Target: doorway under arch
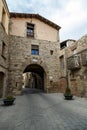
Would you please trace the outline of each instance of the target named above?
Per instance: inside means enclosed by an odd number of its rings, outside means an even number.
[[[44,69],[39,65],[35,64],[32,64],[28,65],[24,70],[23,75],[24,79],[23,77],[24,81],[24,87],[28,88],[32,88],[44,90],[44,86],[45,76],[46,75]]]
[[[3,89],[4,77],[4,73],[2,72],[0,72],[0,99],[3,95]]]

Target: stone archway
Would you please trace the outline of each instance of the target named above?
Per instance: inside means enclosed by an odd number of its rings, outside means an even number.
[[[2,72],[0,72],[0,97],[4,96],[3,95],[3,90],[4,78],[4,73]]]
[[[39,66],[41,65],[35,64],[31,64],[27,66],[25,67],[27,68],[25,68],[23,73],[27,75],[25,75],[26,77],[25,84],[24,82],[25,87],[33,88],[40,89],[44,90],[45,86],[44,88],[45,84],[44,84],[46,77],[46,75],[44,70],[43,67]]]
[[[10,88],[9,92],[10,90],[13,94],[18,95],[22,94],[22,90],[23,90],[22,88],[24,87],[23,80],[23,74],[29,72],[27,73],[31,72],[30,73],[32,72],[34,76],[34,77],[36,80],[38,76],[39,78],[43,79],[42,81],[43,85],[42,89],[43,88],[45,92],[47,92],[47,88],[49,85],[49,79],[48,81],[49,73],[48,68],[44,62],[39,59],[38,58],[38,62],[35,62],[31,60],[33,59],[26,58],[21,65],[20,68],[17,69],[17,70],[12,73],[10,74],[12,74],[11,77],[12,80],[9,81],[9,87],[10,85],[9,89]],[[35,74],[37,73],[38,75]]]

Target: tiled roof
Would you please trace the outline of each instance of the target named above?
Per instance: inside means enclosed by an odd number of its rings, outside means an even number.
[[[11,19],[13,17],[18,18],[16,17],[23,18],[36,18],[40,20],[41,21],[42,21],[47,24],[51,26],[57,30],[59,30],[61,27],[49,20],[38,14],[33,14],[21,13],[17,13],[11,12],[10,15]]]

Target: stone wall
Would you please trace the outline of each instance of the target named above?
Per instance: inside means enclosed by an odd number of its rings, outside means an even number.
[[[9,87],[11,91],[13,91],[17,92],[17,90],[20,90],[22,86],[22,75],[24,70],[28,65],[33,64],[37,64],[41,66],[44,69],[45,73],[45,86],[44,86],[46,91],[49,91],[50,86],[51,88],[50,77],[52,77],[52,82],[57,86],[58,86],[57,81],[58,83],[58,74],[59,76],[58,69],[58,58],[57,54],[58,48],[58,42],[52,42],[41,40],[30,39],[22,37],[14,36],[10,36],[9,51],[9,83]],[[31,45],[39,45],[39,55],[31,55]],[[51,51],[53,51],[53,54],[51,54]]]
[[[9,43],[9,39],[5,31],[4,30],[3,26],[0,24],[0,73],[3,73],[4,76],[4,78],[3,78],[3,83],[2,84],[4,85],[0,87],[3,87],[3,89],[2,90],[4,91],[2,93],[4,93],[2,94],[4,96],[5,95],[6,87],[7,87],[7,83],[8,83],[8,43]],[[3,49],[3,41],[5,45],[5,49],[4,49],[4,55],[2,54],[2,49]],[[2,82],[2,81],[1,82]]]
[[[80,59],[80,63],[81,67],[79,69],[70,71],[70,78],[71,88],[74,94],[78,96],[85,97],[83,96],[87,97],[87,63],[85,66],[82,64],[83,56],[82,58],[82,54],[85,50],[86,55],[87,53],[87,35],[84,36],[78,40],[75,44],[76,44],[76,48],[72,51],[71,50],[72,56],[74,54],[78,55]],[[87,56],[86,58],[86,64],[87,62]]]
[[[86,65],[87,61],[87,57],[86,57],[87,55],[87,35],[84,36],[80,39],[74,43],[72,44],[73,45],[66,48],[65,47],[62,51],[60,50],[59,54],[64,55],[64,62],[65,66],[64,70],[61,70],[59,71],[60,75],[64,73],[65,78],[68,72],[69,83],[69,87],[70,85],[73,94],[79,96],[83,97],[87,97],[87,63]],[[65,69],[67,68],[67,57],[69,61],[69,64],[73,65],[71,64],[74,62],[70,63],[71,62],[70,57],[74,58],[72,59],[75,60],[74,55],[75,57],[75,55],[79,57],[80,67],[77,68],[75,67],[71,69],[69,67],[69,70]],[[86,61],[83,61],[83,57],[81,56],[84,54],[86,54],[85,58],[86,58]],[[86,62],[85,65],[81,62]]]

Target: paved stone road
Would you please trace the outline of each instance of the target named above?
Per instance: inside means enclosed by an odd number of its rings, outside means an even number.
[[[75,100],[69,101],[64,100],[63,95],[61,94],[50,94],[40,93],[36,93],[36,91],[33,92],[24,94],[23,96],[17,96],[16,99],[15,104],[11,106],[2,106],[2,102],[0,102],[0,130],[87,130],[87,99],[83,99],[75,97]]]

